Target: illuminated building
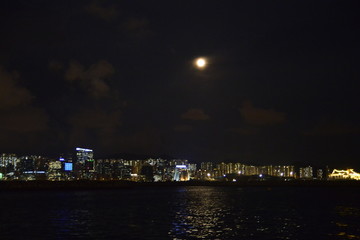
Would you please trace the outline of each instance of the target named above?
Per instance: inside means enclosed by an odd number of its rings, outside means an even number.
[[[258,173],[264,175],[271,175],[272,171],[272,166],[259,166],[258,169]]]
[[[249,176],[254,175],[258,175],[258,168],[255,166],[249,166],[245,165],[245,170],[244,175],[248,175]]]
[[[323,170],[322,169],[318,169],[317,172],[317,179],[323,179]]]
[[[53,181],[62,180],[62,176],[61,172],[62,166],[62,162],[57,160],[53,160],[49,162],[49,166],[47,175],[49,180]]]
[[[360,180],[360,174],[354,171],[353,169],[341,170],[334,169],[332,173],[330,175],[329,173],[329,178],[332,179],[349,180],[349,179],[354,180]]]
[[[133,169],[134,165],[136,164],[136,160],[111,159],[98,159],[95,166],[97,178],[101,180],[115,180],[130,179],[131,175],[132,174],[138,175],[138,173],[132,173]],[[140,175],[140,170],[139,173]]]
[[[307,167],[301,168],[300,167],[299,172],[300,178],[305,179],[312,179],[313,177],[313,168],[310,166]]]
[[[47,179],[45,174],[47,169],[47,159],[44,158],[40,156],[36,156],[32,155],[34,156],[24,156],[19,158],[19,160],[16,165],[16,169],[15,176],[19,177],[18,178],[18,179],[27,180],[35,180],[39,179],[43,180]]]
[[[83,179],[88,179],[92,178],[92,173],[96,172],[95,171],[95,167],[93,155],[93,151],[92,149],[80,148],[76,148],[76,160],[74,169],[76,174],[78,178]]]
[[[177,165],[175,166],[174,179],[172,180],[177,181],[186,181],[190,180],[190,177],[188,171],[188,167],[185,165]]]
[[[17,170],[21,173],[27,172],[34,171],[34,159],[28,156],[23,156],[25,157],[21,157],[19,163],[17,165]]]
[[[153,182],[154,180],[154,170],[153,166],[152,166],[148,164],[144,164],[142,167],[141,171],[141,175],[145,178],[145,181],[149,182]]]
[[[8,154],[4,153],[0,155],[0,173],[2,173],[3,177],[6,178],[6,175],[11,173],[12,174],[13,174],[17,166],[18,160],[17,156],[14,154]]]
[[[202,162],[200,166],[200,169],[203,171],[212,171],[213,169],[213,163],[211,162]]]
[[[273,166],[272,169],[272,176],[283,177],[294,177],[295,175],[294,166],[288,165],[279,165],[277,166]]]

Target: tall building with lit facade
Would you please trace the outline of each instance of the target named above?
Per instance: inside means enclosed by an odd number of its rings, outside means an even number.
[[[213,170],[213,163],[211,162],[202,162],[200,166],[200,169],[203,171],[207,171],[209,172]]]
[[[306,166],[308,167],[300,168],[299,170],[299,174],[300,178],[306,179],[310,179],[313,178],[313,168],[310,166]]]
[[[75,166],[74,170],[75,170],[76,177],[80,179],[88,179],[92,178],[93,174],[95,171],[94,154],[92,149],[80,148],[76,148],[76,154],[75,158],[76,158]]]
[[[188,170],[188,166],[186,165],[176,165],[175,168],[173,181],[186,181],[190,180],[190,176]]]
[[[295,167],[290,165],[280,165],[278,166],[272,166],[272,176],[283,177],[295,177]]]
[[[4,178],[5,177],[7,173],[8,174],[12,173],[13,174],[17,166],[18,161],[19,161],[18,157],[14,154],[9,154],[3,153],[1,154],[0,155],[0,172]]]

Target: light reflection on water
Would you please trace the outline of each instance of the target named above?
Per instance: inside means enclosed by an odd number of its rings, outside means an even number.
[[[337,217],[334,222],[333,220],[334,228],[336,231],[331,235],[335,239],[360,239],[360,208],[340,205],[335,207],[334,211]],[[353,224],[356,223],[357,221],[357,224]]]
[[[295,210],[286,206],[282,206],[281,200],[274,203],[262,193],[265,190],[255,191],[250,193],[241,189],[227,189],[231,191],[220,191],[216,188],[206,187],[197,187],[195,188],[187,188],[180,191],[176,203],[176,210],[173,223],[173,227],[170,232],[170,236],[176,239],[233,239],[239,237],[247,239],[260,237],[264,239],[270,236],[276,236],[277,239],[293,239],[294,236],[302,226],[301,219]]]
[[[168,187],[159,188],[153,187],[134,189],[95,191],[61,192],[0,192],[0,210],[1,214],[0,227],[1,239],[157,239],[219,239],[223,240],[234,239],[360,239],[360,193],[351,189],[289,188],[282,187],[270,189],[263,188],[207,187]]]

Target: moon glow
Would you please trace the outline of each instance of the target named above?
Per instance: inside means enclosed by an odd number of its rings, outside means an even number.
[[[205,59],[203,58],[198,58],[198,60],[197,58],[195,63],[197,67],[197,68],[201,69],[205,68],[206,64],[207,64]]]

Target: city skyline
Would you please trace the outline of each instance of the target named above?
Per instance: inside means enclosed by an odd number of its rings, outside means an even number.
[[[277,178],[286,181],[297,179],[308,180],[337,180],[351,179],[360,180],[360,174],[355,172],[353,168],[348,168],[344,170],[340,170],[334,166],[322,165],[312,166],[304,164],[291,164],[287,163],[282,165],[275,164],[265,165],[256,165],[239,161],[233,162],[202,162],[197,164],[186,159],[156,157],[143,159],[109,158],[95,158],[93,149],[77,147],[71,152],[59,154],[58,158],[50,158],[46,156],[34,155],[21,155],[2,153],[0,155],[0,180],[39,180],[64,181],[85,180],[124,180],[138,182],[150,182],[187,181],[191,180],[210,181],[267,181],[273,181]],[[243,178],[245,175],[252,178]]]
[[[360,35],[358,30],[359,14],[359,3],[355,1],[297,1],[274,3],[263,1],[195,1],[160,1],[156,3],[147,1],[26,1],[5,1],[0,9],[0,26],[4,33],[0,41],[0,152],[33,153],[53,156],[79,145],[95,150],[98,158],[123,154],[142,156],[171,156],[197,162],[245,161],[258,165],[293,163],[308,165],[327,165],[360,169],[358,145],[360,141],[359,76]]]

